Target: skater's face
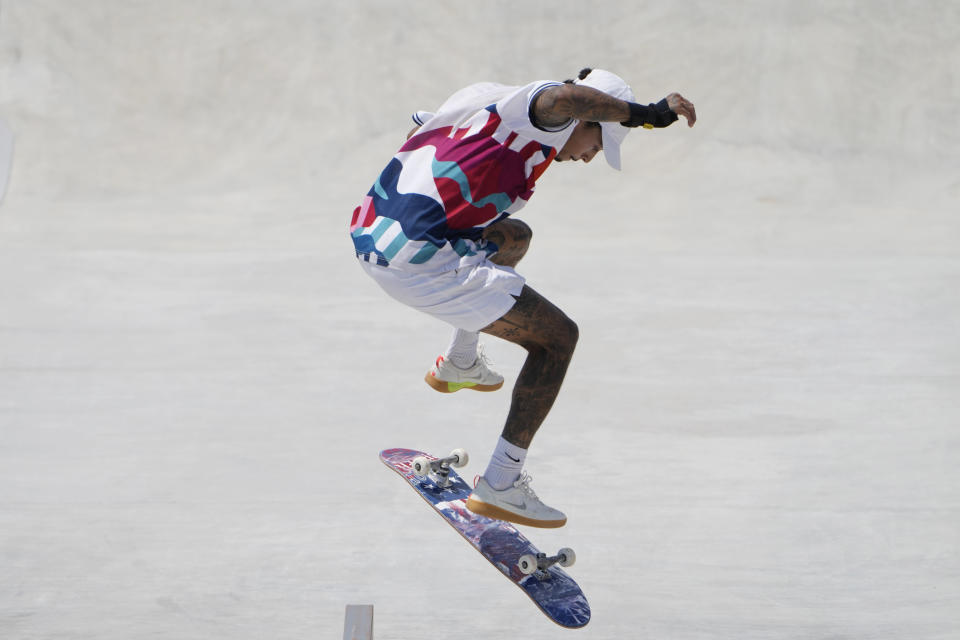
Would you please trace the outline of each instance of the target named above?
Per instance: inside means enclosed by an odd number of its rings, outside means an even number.
[[[602,148],[602,129],[598,123],[581,121],[577,125],[569,139],[556,156],[555,161],[575,161],[580,160],[588,164]]]

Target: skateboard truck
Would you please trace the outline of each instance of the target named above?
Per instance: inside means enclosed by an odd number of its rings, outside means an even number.
[[[541,552],[536,555],[528,554],[521,556],[517,562],[517,566],[521,572],[526,575],[536,574],[536,577],[540,580],[549,578],[549,574],[545,571],[556,563],[563,567],[570,567],[576,562],[576,556],[574,552],[571,548],[561,548],[555,556],[549,556]]]
[[[425,456],[419,456],[413,459],[411,464],[415,475],[422,478],[428,477],[431,473],[435,475],[435,480],[438,487],[443,488],[450,486],[449,474],[451,466],[458,468],[465,466],[470,458],[464,449],[455,449],[447,457],[436,459],[431,459]]]

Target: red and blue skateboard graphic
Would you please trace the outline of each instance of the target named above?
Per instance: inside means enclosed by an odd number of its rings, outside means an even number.
[[[581,628],[590,621],[591,613],[587,600],[579,586],[559,565],[572,566],[575,557],[570,549],[562,549],[556,556],[550,557],[540,551],[510,523],[477,515],[467,509],[466,501],[473,489],[449,467],[460,466],[466,462],[466,454],[461,450],[456,451],[449,457],[441,459],[419,451],[407,449],[386,449],[379,454],[382,462],[395,471],[465,539],[502,573],[522,590],[554,623],[569,628]]]

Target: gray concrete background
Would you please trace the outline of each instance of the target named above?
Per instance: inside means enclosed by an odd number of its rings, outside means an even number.
[[[960,324],[960,74],[960,8],[953,2],[626,2],[356,3],[7,0],[0,5],[0,115],[16,134],[16,153],[0,219],[0,635],[4,638],[339,638],[346,603],[374,603],[377,638],[418,637],[439,623],[464,638],[552,638],[562,634],[424,506],[376,458],[382,447],[408,446],[440,453],[461,445],[473,454],[467,476],[481,472],[502,425],[510,393],[436,395],[420,377],[449,339],[448,328],[388,300],[354,263],[347,231],[350,214],[410,127],[409,112],[432,108],[465,83],[567,78],[586,65],[617,71],[648,101],[678,89],[697,104],[699,124],[628,136],[620,174],[599,162],[551,168],[522,217],[534,228],[534,243],[520,271],[580,324],[582,340],[559,400],[532,447],[528,467],[541,494],[570,515],[568,527],[529,534],[542,548],[575,547],[579,557],[574,571],[595,611],[583,638],[854,638],[947,640],[960,637]],[[490,339],[486,348],[511,385],[523,359],[517,347]]]

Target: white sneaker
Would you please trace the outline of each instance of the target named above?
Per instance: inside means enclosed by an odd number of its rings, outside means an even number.
[[[467,507],[474,513],[492,518],[540,528],[561,528],[568,520],[563,513],[544,504],[530,487],[531,477],[525,471],[511,487],[501,491],[494,490],[483,477],[479,478],[473,492],[467,501]]]
[[[434,365],[425,376],[425,381],[435,390],[445,393],[451,393],[466,388],[474,390],[487,392],[494,391],[502,387],[504,380],[503,376],[489,369],[487,357],[481,351],[478,355],[477,359],[473,366],[467,369],[461,369],[441,355],[436,360]]]

